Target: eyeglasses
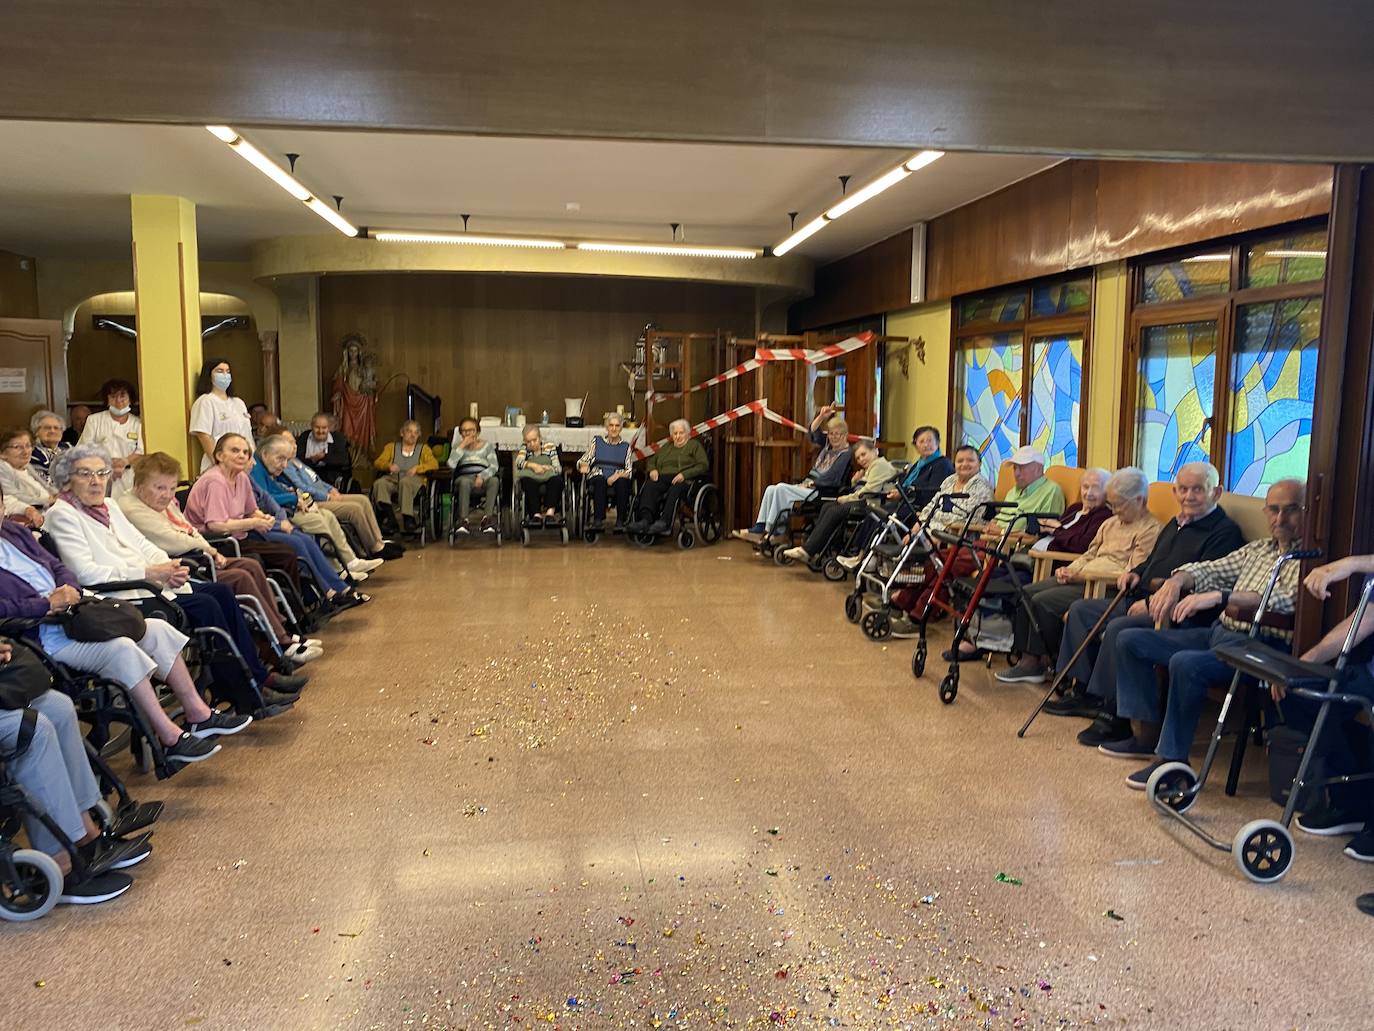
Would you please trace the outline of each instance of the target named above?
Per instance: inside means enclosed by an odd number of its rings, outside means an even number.
[[[1272,516],[1280,515],[1287,516],[1297,515],[1305,512],[1305,506],[1294,504],[1290,504],[1282,506],[1275,506],[1266,504],[1263,508],[1264,514]]]
[[[32,448],[32,445],[28,443],[11,443],[4,446],[3,451],[20,451]]]
[[[84,468],[71,470],[71,476],[76,479],[87,480],[106,480],[112,475],[113,470],[109,468],[95,469]]]

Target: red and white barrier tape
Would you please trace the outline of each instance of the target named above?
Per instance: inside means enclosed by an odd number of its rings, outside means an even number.
[[[875,338],[872,332],[867,331],[825,347],[814,349],[780,349],[756,348],[755,357],[702,382],[677,392],[656,392],[645,396],[649,404],[704,390],[759,368],[765,363],[771,361],[798,360],[810,364],[819,364],[869,345]]]

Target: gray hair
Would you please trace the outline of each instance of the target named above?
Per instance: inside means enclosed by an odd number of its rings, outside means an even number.
[[[1305,503],[1306,499],[1306,483],[1300,479],[1293,477],[1287,477],[1274,481],[1267,490],[1271,490],[1276,487],[1285,486],[1289,487],[1295,491],[1299,500]]]
[[[264,439],[258,448],[258,455],[263,456],[286,452],[294,446],[293,442],[288,441],[284,434],[274,433]]]
[[[407,419],[402,422],[400,426],[398,436],[402,433],[409,427],[413,426],[418,430],[423,430],[418,420],[412,419]]]
[[[39,424],[46,419],[51,418],[56,419],[65,430],[67,425],[66,421],[57,413],[47,409],[35,412],[32,416],[30,420],[29,426],[31,433],[36,434]]]
[[[1113,490],[1125,500],[1147,500],[1149,492],[1149,482],[1145,473],[1139,467],[1129,466],[1120,469],[1110,476],[1106,484],[1107,489]]]
[[[679,418],[672,421],[669,425],[669,431],[670,433],[679,426],[681,426],[687,430],[690,435],[691,424],[686,418]]]
[[[61,492],[69,485],[74,465],[81,461],[94,458],[99,460],[107,467],[113,463],[110,454],[105,448],[91,444],[79,444],[59,454],[49,466],[49,479],[55,489]]]
[[[1178,471],[1179,476],[1187,470],[1203,476],[1208,490],[1213,491],[1220,485],[1219,471],[1211,462],[1186,462]]]

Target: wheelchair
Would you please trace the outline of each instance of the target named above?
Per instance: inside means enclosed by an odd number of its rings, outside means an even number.
[[[558,533],[562,544],[566,545],[570,539],[570,525],[577,507],[577,493],[570,475],[564,471],[563,478],[561,518],[555,525],[549,525],[542,520],[537,523],[527,516],[525,505],[525,494],[519,477],[513,477],[510,509],[513,528],[518,530],[522,545],[528,546],[531,542],[533,532],[544,530]]]
[[[720,490],[706,476],[690,481],[685,497],[674,512],[669,513],[669,530],[661,536],[675,538],[678,548],[685,550],[700,544],[707,545],[720,541],[723,531],[723,502]],[[637,546],[647,548],[656,544],[660,536],[646,531],[636,532],[627,530],[627,538]]]
[[[633,516],[634,509],[638,494],[639,483],[632,475],[630,478],[630,497],[627,511],[623,513],[617,512],[617,524],[608,530],[594,521],[594,499],[589,486],[590,476],[581,476],[577,482],[577,528],[585,542],[591,544],[608,534],[621,535],[625,533],[625,526]],[[608,497],[608,506],[614,500]]]
[[[480,532],[467,534],[469,539],[476,540],[491,536],[498,548],[502,546],[506,535],[504,513],[499,494],[504,487],[505,473],[498,474],[497,501],[494,513],[494,533],[490,535]],[[457,476],[453,476],[449,482],[448,493],[451,500],[446,530],[447,541],[451,548],[456,544],[460,536],[458,532],[458,501],[456,493]],[[436,532],[439,527],[441,505],[435,505]],[[474,496],[471,500],[475,502],[479,499]]]

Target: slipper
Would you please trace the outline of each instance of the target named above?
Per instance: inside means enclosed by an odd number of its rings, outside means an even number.
[[[977,648],[974,652],[968,653],[959,652],[957,661],[964,662],[979,661],[987,657],[988,653],[985,649]],[[949,649],[942,651],[942,657],[944,661],[956,661]]]

